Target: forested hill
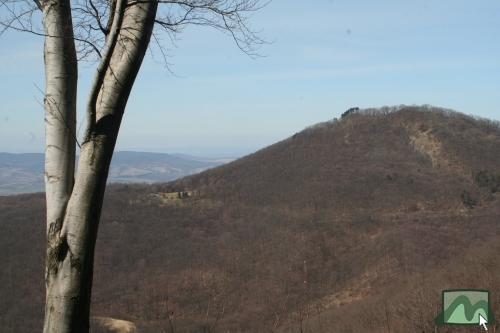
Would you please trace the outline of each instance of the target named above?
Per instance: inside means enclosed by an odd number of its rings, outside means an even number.
[[[207,194],[233,198],[258,205],[279,205],[300,209],[306,207],[328,208],[347,213],[362,204],[364,209],[390,210],[417,205],[431,209],[454,209],[461,206],[461,192],[466,191],[473,195],[477,189],[476,178],[482,172],[494,175],[500,174],[500,127],[498,123],[484,119],[475,119],[459,113],[431,107],[400,107],[396,108],[370,109],[352,113],[344,118],[315,125],[287,139],[232,163],[182,180],[174,184],[180,188],[195,189]]]
[[[111,186],[107,191],[97,245],[92,313],[94,317],[116,318],[130,321],[142,332],[434,332],[434,319],[440,310],[442,289],[473,288],[490,290],[492,306],[500,317],[500,261],[500,128],[497,123],[431,107],[401,107],[353,112],[341,118],[313,126],[265,149],[228,164],[168,184]],[[32,332],[40,329],[43,316],[44,198],[39,194],[0,197],[0,258],[5,273],[0,274],[0,326],[3,332]]]

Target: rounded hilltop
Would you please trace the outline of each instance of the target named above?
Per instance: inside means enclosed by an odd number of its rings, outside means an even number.
[[[312,205],[331,208],[341,211],[349,211],[363,203],[363,207],[392,210],[404,207],[425,207],[429,209],[456,209],[463,205],[464,191],[474,198],[481,187],[477,181],[478,175],[485,172],[492,175],[500,174],[500,126],[498,122],[476,118],[446,109],[428,106],[397,106],[378,108],[356,109],[340,119],[334,119],[311,126],[282,141],[233,162],[172,183],[174,187],[184,188],[220,198],[242,200],[250,204],[307,207]]]

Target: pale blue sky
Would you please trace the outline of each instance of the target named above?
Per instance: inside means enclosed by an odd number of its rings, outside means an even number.
[[[275,0],[253,16],[253,26],[262,31],[260,35],[273,42],[260,49],[265,58],[251,59],[236,49],[230,38],[212,30],[193,28],[181,35],[176,48],[169,47],[174,76],[164,69],[159,57],[147,57],[131,96],[116,149],[164,152],[177,152],[204,155],[231,155],[247,153],[280,140],[312,124],[334,118],[351,106],[366,107],[403,104],[429,104],[450,108],[469,114],[500,120],[500,0],[381,0],[377,1],[359,0]],[[35,86],[43,87],[43,40],[38,37],[13,32],[0,36],[0,151],[17,152],[43,152],[43,110],[36,101],[44,98]],[[79,108],[83,109],[91,76],[94,70],[91,64],[83,64],[80,73]]]

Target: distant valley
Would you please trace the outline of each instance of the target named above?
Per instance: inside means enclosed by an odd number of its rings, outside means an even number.
[[[124,151],[115,152],[112,162],[108,182],[113,183],[141,183],[164,182],[170,181],[203,171],[231,161],[235,158],[206,158],[180,154],[171,154]],[[17,154],[5,153],[0,153],[0,195],[6,195],[44,191],[44,154],[40,153]]]

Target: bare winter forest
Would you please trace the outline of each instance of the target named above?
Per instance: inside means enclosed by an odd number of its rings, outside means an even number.
[[[500,226],[500,128],[498,123],[432,107],[400,107],[352,112],[344,117],[313,126],[282,141],[236,161],[171,183],[148,185],[112,185],[107,189],[97,243],[91,313],[94,332],[102,332],[102,317],[129,321],[143,333],[220,332],[477,332],[479,328],[434,327],[434,319],[440,310],[442,290],[452,288],[477,288],[490,290],[493,309],[500,310]],[[44,313],[45,199],[42,193],[0,197],[0,261],[3,265],[0,277],[0,332],[38,332],[42,326]]]

